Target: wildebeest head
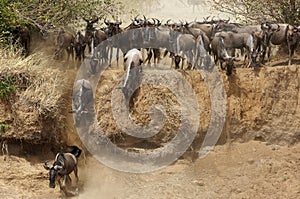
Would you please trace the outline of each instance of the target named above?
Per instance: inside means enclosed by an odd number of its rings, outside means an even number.
[[[288,25],[287,30],[287,39],[290,45],[296,44],[296,43],[298,40],[298,36],[297,31],[298,33],[298,28],[291,25]]]
[[[182,57],[179,55],[175,55],[174,58],[175,65],[175,69],[179,69],[179,67]]]
[[[240,60],[234,57],[228,57],[226,58],[225,59],[226,75],[229,76],[231,76],[233,71],[234,66],[234,62],[236,62]]]
[[[115,22],[109,22],[105,20],[106,21],[104,21],[107,26],[107,36],[110,37],[111,37],[122,32],[121,27],[120,29],[120,25],[123,23],[119,21]]]
[[[94,29],[94,23],[95,23],[99,21],[99,19],[97,16],[95,19],[90,20],[83,18],[85,22],[86,20],[87,25],[86,26],[86,30],[90,31],[94,31],[95,27]]]
[[[49,187],[51,188],[55,188],[55,180],[58,173],[63,167],[64,166],[60,165],[59,164],[56,160],[54,164],[55,165],[49,165],[47,160],[43,165],[46,170],[49,170]]]

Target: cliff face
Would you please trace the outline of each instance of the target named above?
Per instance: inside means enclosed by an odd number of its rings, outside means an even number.
[[[229,139],[233,139],[234,141],[247,142],[251,140],[256,140],[283,145],[290,145],[299,142],[300,138],[300,127],[299,88],[299,73],[298,66],[294,65],[289,67],[285,66],[271,67],[265,67],[258,70],[240,68],[236,70],[234,75],[228,77],[221,72],[221,76],[227,97],[227,111],[226,122],[221,136],[219,140],[219,144],[223,144]],[[167,117],[165,124],[158,134],[147,141],[158,143],[168,142],[177,132],[180,125],[181,108],[179,105],[174,92],[163,87],[158,83],[155,85],[144,85],[135,95],[131,112],[131,119],[139,125],[147,125],[150,121],[149,113],[153,104],[158,104],[162,105]],[[118,126],[111,112],[111,107],[112,97],[110,93],[117,84],[122,75],[121,71],[108,70],[104,73],[98,85],[96,97],[96,106],[99,124],[107,134],[124,137],[124,133]],[[209,125],[211,114],[211,101],[208,89],[200,73],[196,71],[188,71],[182,73],[185,79],[190,83],[197,98],[200,112],[198,120],[199,124],[197,141],[203,141]],[[171,73],[167,70],[159,71],[153,72],[167,75]],[[184,89],[179,82],[177,89]],[[132,139],[127,138],[124,142]]]
[[[289,67],[280,67],[264,68],[257,72],[241,69],[237,71],[237,75],[226,82],[227,92],[229,104],[229,109],[230,131],[232,138],[244,141],[255,139],[283,145],[288,145],[293,144],[300,140],[300,124],[299,91],[299,66],[294,65]]]
[[[11,87],[15,89],[7,99],[0,99],[0,125],[5,127],[1,133],[1,138],[6,138],[13,141],[19,141],[34,144],[57,144],[61,142],[62,136],[65,131],[65,114],[70,102],[66,100],[66,95],[69,96],[71,91],[71,85],[68,85],[68,79],[62,70],[52,67],[56,65],[53,59],[42,53],[36,53],[24,59],[16,55],[6,55],[4,50],[0,50],[1,57],[0,60],[0,70],[1,92],[5,90],[7,86],[4,82],[6,78],[12,79],[12,83]]]
[[[227,111],[226,122],[219,140],[219,144],[223,144],[231,138],[235,141],[246,142],[253,140],[258,140],[281,145],[291,145],[300,141],[299,72],[298,65],[288,66],[264,67],[258,70],[238,68],[232,76],[228,77],[221,71],[221,76],[227,98]],[[73,125],[73,116],[67,112],[71,109],[71,95],[76,71],[63,70],[51,67],[57,63],[49,59],[42,59],[42,55],[38,54],[25,60],[15,58],[9,59],[1,59],[1,68],[0,75],[4,77],[10,76],[15,79],[17,88],[16,92],[9,101],[1,101],[0,123],[10,124],[5,133],[6,137],[39,144],[44,143],[59,142],[64,139],[69,142],[81,143]],[[134,100],[131,101],[130,118],[137,126],[144,126],[150,124],[154,111],[164,112],[167,118],[153,118],[164,122],[157,134],[146,140],[155,146],[169,142],[177,133],[182,123],[182,111],[196,110],[195,106],[188,106],[193,95],[186,95],[183,103],[187,106],[186,110],[180,105],[180,100],[176,97],[176,92],[188,89],[178,77],[166,69],[145,68],[144,72],[150,73],[158,79],[155,83],[148,79],[149,84],[144,84],[134,95]],[[115,104],[122,103],[122,99],[116,95],[112,95],[115,87],[119,84],[124,74],[123,70],[108,69],[102,75],[95,94],[96,111],[98,121],[102,129],[109,135],[114,138],[115,142],[126,146],[139,143],[145,143],[145,139],[141,140],[126,136],[126,132],[122,131],[112,112],[112,96]],[[198,122],[197,147],[203,140],[211,121],[212,107],[210,95],[207,85],[198,71],[187,71],[183,72],[177,71],[191,86],[193,93],[197,99],[200,112],[194,122]],[[166,88],[163,84],[171,84],[172,88]]]

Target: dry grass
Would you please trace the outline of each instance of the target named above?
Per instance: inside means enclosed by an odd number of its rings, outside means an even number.
[[[61,102],[60,101],[62,97],[64,89],[64,85],[66,85],[65,79],[62,73],[59,69],[55,69],[51,66],[53,62],[50,58],[46,56],[41,53],[36,53],[26,58],[21,57],[19,51],[15,51],[11,48],[9,49],[0,49],[0,75],[8,75],[13,77],[16,81],[16,86],[19,90],[24,92],[18,92],[17,95],[22,95],[22,100],[29,104],[33,104],[37,105],[38,111],[41,114],[50,113],[48,112],[54,113],[54,117],[55,116],[60,113]]]
[[[34,140],[34,142],[39,142],[39,139],[46,141],[48,133],[58,131],[57,128],[64,118],[66,104],[65,97],[69,89],[67,89],[68,84],[67,83],[66,73],[56,67],[57,63],[53,59],[42,52],[37,52],[25,58],[21,56],[20,51],[13,49],[13,46],[5,49],[0,49],[0,77],[12,77],[15,81],[16,93],[11,96],[7,102],[0,101],[0,104],[9,102],[9,106],[5,105],[8,109],[6,114],[0,114],[0,121],[9,121],[10,129],[6,132],[7,136],[28,141]]]

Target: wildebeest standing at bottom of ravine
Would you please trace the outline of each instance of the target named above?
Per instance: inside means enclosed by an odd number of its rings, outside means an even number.
[[[78,162],[77,157],[78,159],[81,153],[81,149],[75,146],[71,146],[77,148],[76,153],[76,154],[70,153],[73,151],[69,152],[65,152],[67,153],[61,152],[57,153],[53,165],[49,165],[47,160],[44,164],[44,168],[49,171],[49,187],[51,188],[55,188],[56,181],[58,181],[60,188],[61,191],[67,196],[71,196],[78,195],[78,180],[79,182],[78,174],[78,170],[77,166]],[[70,179],[69,173],[70,175],[73,171],[75,176],[76,182],[76,188],[75,193],[69,190],[69,189],[72,184],[71,177]]]

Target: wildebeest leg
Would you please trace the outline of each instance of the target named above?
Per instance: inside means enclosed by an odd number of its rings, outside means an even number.
[[[58,177],[57,181],[58,181],[61,193],[62,191],[64,195],[67,195],[67,191],[65,186],[64,183],[64,179],[63,178],[65,177]]]
[[[267,53],[267,61],[269,64],[270,58],[269,59],[270,56],[270,49],[272,48],[265,46],[267,45],[263,45],[262,48],[261,58],[260,62],[263,64],[265,63],[265,57]]]
[[[248,61],[248,62],[246,66],[246,68],[249,68],[250,67],[252,62],[251,57],[251,53],[249,49],[246,49],[246,52],[244,58],[244,64],[245,66],[247,59]]]
[[[187,59],[187,63],[188,67],[187,68],[188,70],[192,70],[193,68],[193,53],[194,52],[190,51],[188,53]]]
[[[108,50],[109,52],[109,66],[111,67],[112,62],[113,50],[113,46],[110,46]]]
[[[160,58],[160,49],[153,49],[154,55],[154,65],[157,66],[155,65],[159,64]]]
[[[63,49],[59,47],[59,48],[55,50],[54,55],[54,59],[59,60],[61,55],[61,53]]]
[[[175,61],[175,69],[176,67],[175,57],[176,57],[174,53],[172,52],[170,52],[171,64],[171,69]]]
[[[119,67],[119,56],[120,48],[117,48],[117,53],[116,57],[117,61],[117,67]]]
[[[60,179],[59,180],[60,189],[67,197],[75,195],[69,191],[68,190],[66,185],[70,182],[66,182],[68,181],[71,181],[70,177],[68,176],[70,175],[65,175]]]
[[[185,60],[182,56],[181,61],[182,59],[181,66],[181,70],[185,69],[184,68],[184,60]]]
[[[68,175],[66,175],[66,180],[65,184],[66,182],[66,187],[71,187],[72,183],[71,177]]]
[[[168,50],[165,50],[163,57],[166,57],[167,54],[170,52]],[[171,54],[171,53],[170,53]],[[170,56],[171,56],[171,55]]]
[[[270,60],[271,50],[271,46],[270,46],[268,47],[267,47],[265,51],[267,51],[267,61],[270,65]]]
[[[289,57],[288,66],[290,66],[292,62],[292,57],[293,59],[294,52],[296,45],[290,45],[289,48]]]
[[[221,70],[225,70],[225,68],[223,66],[223,61],[220,60],[220,66]]]
[[[74,55],[73,49],[74,48],[70,47],[66,49],[67,53],[67,61],[69,62],[70,58],[71,55],[71,60],[73,65]],[[68,68],[70,68],[70,64],[68,63]]]
[[[9,157],[8,146],[7,140],[3,140],[1,144],[1,147],[4,158],[5,161],[6,159],[6,158],[8,155]]]
[[[109,51],[109,48],[105,47],[103,50],[104,62],[105,63],[107,63],[109,59],[108,55]]]
[[[151,64],[152,52],[151,48],[146,48],[147,53],[147,57],[144,62],[145,64],[148,60],[148,65],[150,65]]]
[[[26,58],[29,54],[29,41],[25,41],[23,45],[24,51],[23,49],[24,53],[24,55]]]
[[[76,165],[74,169],[74,173],[76,180],[76,188],[75,193],[77,196],[78,192],[78,184],[79,180],[78,175],[78,170]]]

